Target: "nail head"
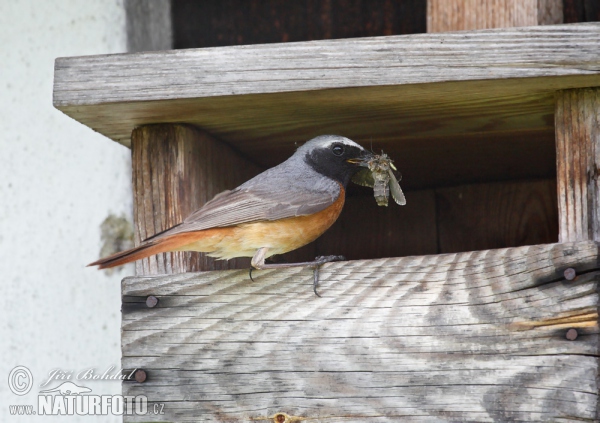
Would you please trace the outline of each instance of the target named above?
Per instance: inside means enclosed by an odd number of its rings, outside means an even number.
[[[136,370],[136,371],[134,376],[136,381],[140,383],[142,383],[146,381],[147,377],[147,375],[145,371],[141,369]]]
[[[152,296],[148,296],[146,300],[146,304],[148,308],[153,308],[157,305],[159,301],[157,297],[150,295]]]
[[[577,275],[576,276],[576,272],[574,268],[568,268],[564,271],[564,275],[565,279],[571,281],[575,279]]]
[[[566,339],[570,340],[571,341],[575,340],[578,336],[578,333],[576,329],[572,328],[570,328],[566,333]]]

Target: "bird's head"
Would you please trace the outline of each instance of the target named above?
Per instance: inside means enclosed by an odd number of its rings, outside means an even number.
[[[301,156],[305,162],[318,172],[340,182],[345,188],[353,175],[361,169],[361,165],[373,155],[355,142],[347,138],[336,135],[322,135],[312,139],[299,148],[295,154]]]

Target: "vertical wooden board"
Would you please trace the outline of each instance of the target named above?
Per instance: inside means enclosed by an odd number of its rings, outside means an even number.
[[[127,41],[127,52],[135,52],[159,50],[168,50],[173,48],[173,31],[171,15],[171,8],[172,0],[154,0],[150,2],[142,0],[124,0],[126,15]]]
[[[538,25],[553,25],[560,24],[564,23],[564,0],[537,0],[538,16]]]
[[[492,1],[470,0],[427,0],[427,29],[428,33],[495,28],[529,26],[538,25],[559,24],[563,22],[563,9],[562,0],[496,0]]]
[[[137,127],[132,134],[132,154],[135,238],[136,245],[146,238],[165,230],[181,222],[190,214],[221,191],[234,188],[260,172],[259,168],[241,157],[228,146],[214,139],[206,133],[190,125],[176,124],[160,124]],[[175,273],[189,271],[224,269],[249,266],[249,259],[236,259],[228,261],[217,261],[201,253],[189,252],[175,252],[156,255],[136,262],[136,274]]]
[[[597,243],[543,245],[464,253],[326,264],[322,270],[322,299],[313,295],[311,269],[293,269],[257,272],[254,283],[243,270],[126,279],[123,283],[123,368],[144,368],[149,376],[144,384],[124,382],[124,395],[146,395],[151,403],[164,403],[164,415],[124,416],[126,422],[143,421],[214,422],[273,421],[278,412],[299,418],[292,421],[351,422],[413,421],[417,422],[598,421],[598,285],[600,278]],[[563,278],[564,269],[574,267],[579,277],[570,283]],[[147,294],[159,297],[158,306],[149,310],[144,304]],[[573,342],[564,337],[571,327],[579,333]]]
[[[559,242],[586,240],[600,241],[600,89],[591,89],[565,90],[556,93],[555,129],[556,133],[557,167],[559,218]]]
[[[556,193],[556,182],[552,180],[509,182],[469,185],[436,190],[436,202],[440,252],[444,253],[487,249],[556,242],[558,238],[558,222]]]

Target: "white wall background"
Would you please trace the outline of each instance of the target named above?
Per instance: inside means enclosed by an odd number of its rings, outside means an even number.
[[[9,417],[9,404],[37,404],[39,385],[52,369],[71,371],[93,368],[101,372],[112,366],[120,369],[120,279],[133,271],[131,267],[110,276],[84,265],[98,258],[100,246],[100,224],[109,213],[131,215],[130,151],[76,122],[52,107],[53,66],[56,57],[121,52],[126,50],[125,14],[122,0],[0,0],[0,288],[0,421],[36,422],[69,421],[122,421],[117,417]],[[28,366],[34,377],[34,386],[30,393],[19,398],[9,390],[7,381],[10,370],[17,365]],[[97,394],[120,394],[120,382],[77,383],[89,387]]]

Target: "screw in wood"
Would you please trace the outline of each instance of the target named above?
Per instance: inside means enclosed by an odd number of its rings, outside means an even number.
[[[574,268],[567,268],[563,273],[566,280],[571,281],[573,281],[576,277],[577,276],[576,272]]]
[[[146,304],[148,308],[153,308],[157,305],[159,301],[157,297],[150,295],[152,296],[148,296],[146,300]]]
[[[576,329],[574,328],[570,328],[566,333],[565,338],[571,341],[575,340],[578,336],[578,333]]]
[[[274,421],[277,423],[284,423],[286,420],[286,416],[283,414],[277,414],[276,416],[275,414]]]
[[[142,369],[137,369],[134,375],[135,380],[140,383],[142,383],[146,381],[147,377],[146,371]]]

